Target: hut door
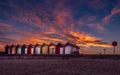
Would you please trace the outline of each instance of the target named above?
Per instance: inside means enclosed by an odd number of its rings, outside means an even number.
[[[31,54],[34,54],[34,50],[35,49],[31,48]]]
[[[63,48],[60,48],[60,54],[63,54]]]
[[[25,54],[27,54],[27,48],[25,48]]]
[[[55,48],[52,48],[51,52],[52,50],[51,54],[55,54]]]
[[[55,54],[55,47],[53,50],[53,54]]]
[[[8,54],[10,54],[10,49],[8,49]]]
[[[12,50],[12,54],[15,54],[15,49],[13,48]]]
[[[36,54],[40,54],[40,48],[38,47],[36,47],[36,52],[35,50]]]
[[[53,48],[50,48],[49,53],[49,54],[53,54]]]
[[[18,48],[18,54],[21,54],[21,48]]]
[[[70,46],[66,46],[65,50],[65,54],[71,54],[72,48]]]

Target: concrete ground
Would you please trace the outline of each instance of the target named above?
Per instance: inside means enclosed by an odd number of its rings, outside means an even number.
[[[120,75],[120,60],[115,60],[99,59],[86,59],[74,58],[66,59],[62,59],[58,58],[60,59],[35,59],[31,60],[33,59],[23,60],[19,59],[13,60],[12,59],[6,60],[0,60],[0,75]]]

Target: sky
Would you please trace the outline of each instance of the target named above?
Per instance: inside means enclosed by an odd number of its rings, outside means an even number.
[[[113,54],[113,48],[111,44],[114,40],[118,42],[118,46],[116,48],[116,54],[120,54],[120,44],[119,46],[120,38],[120,33],[119,35],[120,29],[120,0],[0,0],[0,50],[4,52],[4,46],[8,44],[8,45],[27,44],[36,44],[36,43],[40,44],[47,43],[45,44],[54,43],[56,44],[60,42],[64,44],[67,42],[69,42],[73,44],[75,44],[80,47],[80,52],[86,54],[97,54],[102,53],[103,55],[103,50],[106,49],[106,53],[109,54]]]

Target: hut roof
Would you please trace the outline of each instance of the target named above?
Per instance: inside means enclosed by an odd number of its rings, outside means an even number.
[[[74,45],[68,42],[64,45],[66,46],[69,45],[74,46]]]
[[[59,42],[57,45],[57,46],[61,45],[59,46],[65,46],[63,44]]]
[[[50,43],[49,47],[50,46],[54,46],[52,45],[56,46],[56,44]]]
[[[48,44],[44,43],[43,42],[42,46],[46,46],[44,45],[48,46]]]

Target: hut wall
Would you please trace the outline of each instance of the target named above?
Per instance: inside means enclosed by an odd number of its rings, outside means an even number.
[[[72,52],[76,52],[77,50],[76,46],[75,48],[74,46]]]
[[[27,47],[25,46],[23,46],[21,52],[21,54],[27,54]]]
[[[42,47],[42,54],[48,54],[48,45],[47,47],[46,45]]]
[[[41,50],[40,46],[36,46],[35,49],[35,54],[40,54]]]
[[[27,54],[27,46],[25,49],[25,54]]]
[[[16,54],[16,51],[15,47],[12,47],[11,50],[11,54]]]
[[[27,52],[29,54],[34,54],[34,50],[33,46],[29,46]]]
[[[34,54],[34,48],[31,48],[31,54]]]
[[[17,54],[21,54],[21,48],[19,46],[17,49]]]
[[[10,48],[8,48],[8,54],[11,54]]]
[[[71,54],[72,52],[72,46],[68,45],[66,46],[65,47],[65,54]]]
[[[64,54],[64,48],[62,46],[60,49],[60,54]]]
[[[21,54],[25,54],[25,47],[22,47]]]
[[[57,46],[56,50],[56,54],[60,54],[60,50],[61,46]]]
[[[64,47],[62,46],[57,46],[56,49],[56,54],[64,54]]]
[[[49,54],[55,54],[55,46],[50,46],[49,49]]]
[[[10,54],[10,48],[7,44],[5,47],[5,52],[6,54]]]

